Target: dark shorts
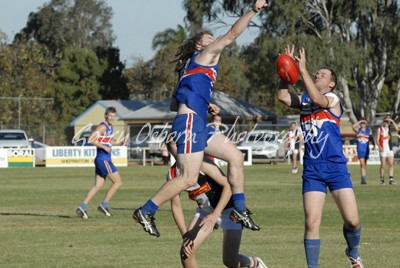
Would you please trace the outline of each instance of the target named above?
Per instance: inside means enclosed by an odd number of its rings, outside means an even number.
[[[172,136],[177,145],[177,150],[178,154],[185,154],[198,152],[203,151],[207,146],[208,141],[216,131],[213,127],[207,124],[199,115],[195,114],[181,114],[176,116],[172,125]]]
[[[101,176],[105,176],[113,173],[117,171],[117,169],[112,162],[112,161],[101,159],[96,158],[95,161],[95,174]]]
[[[302,192],[318,191],[326,193],[328,187],[330,192],[340,189],[347,188],[353,188],[353,186],[349,172],[346,163],[321,163],[319,164],[308,164],[303,166],[303,181]]]

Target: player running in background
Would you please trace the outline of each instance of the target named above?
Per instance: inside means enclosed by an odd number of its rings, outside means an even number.
[[[207,129],[207,110],[212,114],[218,114],[219,110],[215,105],[210,104],[210,98],[217,75],[220,56],[223,49],[234,42],[246,28],[254,16],[268,5],[265,0],[257,0],[251,10],[238,19],[227,33],[216,39],[207,31],[203,31],[185,41],[180,47],[176,56],[176,70],[179,76],[179,80],[171,101],[171,110],[178,111],[172,126],[172,132],[178,148],[177,160],[181,173],[176,179],[167,182],[141,207],[134,211],[133,218],[142,225],[145,231],[154,236],[160,236],[154,221],[154,215],[161,205],[197,182],[198,177],[204,153],[211,155],[227,162],[229,166],[228,179],[233,194],[232,198],[235,208],[231,215],[245,227],[254,230],[260,229],[253,221],[250,216],[250,212],[246,209],[244,190],[243,153],[222,134],[215,135],[210,139]]]
[[[375,147],[375,143],[370,128],[367,127],[367,122],[364,117],[360,119],[360,120],[352,125],[353,130],[356,134],[357,144],[357,153],[360,164],[361,172],[361,184],[367,184],[366,177],[366,173],[367,161],[369,158],[369,153],[370,151],[369,146],[371,141],[374,145],[374,149]]]
[[[389,185],[395,185],[394,177],[394,154],[392,148],[392,144],[391,137],[392,137],[390,124],[392,124],[398,133],[399,129],[396,123],[389,116],[385,116],[382,126],[378,129],[377,133],[377,137],[376,139],[379,147],[381,164],[380,169],[380,183],[384,186],[385,182],[384,178],[385,174],[386,159],[389,166]]]
[[[288,157],[291,157],[292,163],[292,173],[295,174],[298,172],[298,162],[297,160],[299,152],[302,139],[302,133],[297,127],[296,123],[292,122],[290,125],[290,128],[288,132],[287,139],[286,138],[288,153]]]
[[[88,220],[87,206],[94,196],[101,190],[104,185],[106,178],[109,177],[112,183],[106,194],[105,198],[98,207],[98,210],[107,216],[112,216],[109,210],[109,203],[111,199],[120,187],[121,187],[122,183],[120,175],[113,163],[112,164],[111,155],[112,146],[115,142],[113,138],[113,124],[117,118],[117,110],[113,107],[108,107],[105,112],[105,122],[101,122],[91,134],[88,140],[91,144],[97,147],[97,154],[95,160],[95,185],[90,189],[85,198],[78,208],[76,209],[76,213],[81,217]],[[122,146],[126,141],[122,141],[117,144]]]
[[[231,197],[231,192],[229,184],[225,175],[213,161],[214,159],[205,155],[204,160],[201,166],[201,171],[196,184],[186,190],[188,197],[197,203],[198,207],[189,225],[186,225],[181,203],[180,194],[171,199],[171,207],[173,216],[177,226],[181,233],[183,240],[180,254],[183,267],[187,268],[192,267],[198,267],[195,254],[205,240],[213,231],[215,226],[220,227],[223,231],[223,249],[222,256],[223,262],[226,267],[244,267],[265,268],[267,267],[259,257],[250,257],[239,254],[242,232],[242,225],[230,220],[230,214],[233,210],[233,203]],[[170,169],[167,176],[167,180],[175,179],[179,174],[179,170],[175,164]],[[171,153],[176,157],[176,147],[174,142],[169,144]]]
[[[320,228],[325,200],[328,187],[344,221],[343,232],[347,245],[345,252],[353,267],[358,268],[363,267],[358,248],[360,242],[361,226],[356,200],[351,179],[347,167],[347,162],[343,153],[339,125],[344,110],[338,96],[332,92],[337,82],[336,74],[329,68],[321,68],[312,79],[306,67],[306,57],[304,47],[299,52],[299,56],[295,57],[298,62],[300,73],[303,79],[307,92],[301,96],[288,91],[289,84],[281,79],[277,93],[278,100],[290,107],[300,109],[300,120],[303,133],[305,150],[303,161],[303,183],[302,188],[305,219],[305,227],[304,242],[307,264],[309,268],[317,268],[318,264],[320,248]],[[285,53],[293,57],[294,47],[286,46]]]

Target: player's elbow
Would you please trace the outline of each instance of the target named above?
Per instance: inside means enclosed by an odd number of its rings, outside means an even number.
[[[290,104],[289,95],[282,92],[283,91],[278,90],[276,94],[276,98],[282,103],[288,106],[290,106]]]

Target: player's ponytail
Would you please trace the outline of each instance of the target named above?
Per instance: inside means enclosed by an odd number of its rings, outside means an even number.
[[[198,32],[191,37],[186,40],[179,46],[176,54],[175,55],[175,59],[169,63],[175,63],[175,72],[179,72],[186,63],[187,60],[197,51],[196,48],[196,44],[200,41],[204,34],[208,34],[211,35],[213,34],[209,31],[207,30],[203,30]]]

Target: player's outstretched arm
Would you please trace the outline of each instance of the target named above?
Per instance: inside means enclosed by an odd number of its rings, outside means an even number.
[[[251,10],[249,11],[237,20],[227,33],[218,38],[204,49],[204,53],[196,58],[196,62],[200,63],[205,62],[209,62],[209,65],[215,65],[218,61],[218,57],[222,50],[229,45],[239,37],[246,28],[250,22],[253,17],[259,12],[268,6],[268,3],[264,0],[257,0]],[[206,59],[202,59],[203,56]]]
[[[288,88],[289,86],[289,84],[282,80],[280,80],[280,81],[277,93],[276,94],[277,99],[282,103],[289,107],[299,109],[300,107],[300,96],[292,92],[289,92]]]

